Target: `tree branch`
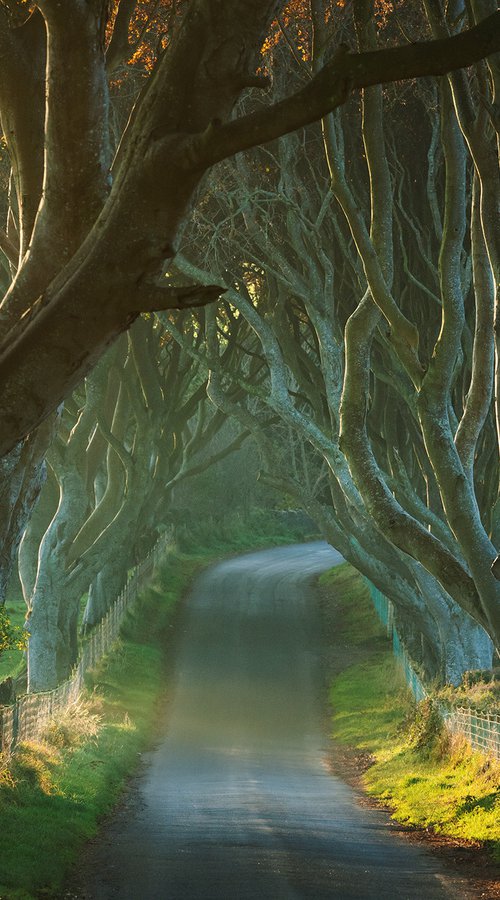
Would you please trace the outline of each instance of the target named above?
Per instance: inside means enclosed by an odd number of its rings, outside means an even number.
[[[206,285],[197,284],[185,286],[171,286],[167,287],[153,286],[141,289],[136,293],[133,303],[133,312],[148,312],[175,309],[187,309],[205,306],[218,300],[220,296],[226,292],[227,288],[212,284]]]
[[[351,90],[418,77],[443,75],[457,69],[467,67],[500,50],[500,10],[484,19],[480,24],[458,35],[452,37],[356,54],[341,46],[330,61],[305,87],[290,97],[254,113],[223,124],[214,120],[204,133],[195,137],[191,160],[204,168],[243,150],[267,142],[320,119],[345,102]]]
[[[114,23],[112,35],[109,45],[106,52],[106,65],[108,73],[113,73],[122,63],[126,62],[131,52],[131,48],[129,42],[129,30],[130,22],[136,6],[136,0],[120,0],[120,2]]]

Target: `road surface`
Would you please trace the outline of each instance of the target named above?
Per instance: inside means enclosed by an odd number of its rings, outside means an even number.
[[[201,576],[187,602],[181,626],[172,699],[169,704],[167,732],[158,747],[150,754],[126,801],[88,853],[71,895],[83,898],[133,900],[299,900],[351,900],[394,898],[398,900],[456,900],[470,896],[460,880],[447,873],[436,859],[390,832],[386,812],[359,807],[354,791],[327,771],[328,742],[323,729],[320,626],[307,580],[342,559],[327,545],[320,542],[254,553],[219,564]]]

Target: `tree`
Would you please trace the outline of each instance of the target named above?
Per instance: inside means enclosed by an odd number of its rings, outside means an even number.
[[[343,104],[352,91],[371,85],[456,70],[500,49],[500,12],[482,18],[479,0],[471,5],[479,20],[465,31],[449,36],[432,3],[435,40],[379,50],[363,47],[357,53],[324,41],[316,58],[318,63],[304,87],[274,103],[263,103],[254,111],[232,117],[235,103],[245,90],[261,92],[270,80],[258,72],[260,48],[280,4],[271,0],[193,0],[184,3],[93,0],[40,0],[36,3],[7,0],[0,7],[0,115],[5,138],[4,181],[11,186],[5,203],[6,227],[0,238],[6,262],[2,272],[11,282],[0,307],[0,380],[3,400],[0,455],[6,455],[0,499],[17,510],[13,517],[8,510],[3,554],[7,571],[31,505],[43,479],[43,457],[58,405],[80,384],[110,344],[144,312],[199,306],[220,297],[221,285],[176,283],[167,276],[185,223],[197,205],[202,178],[215,163],[243,150],[293,131]],[[370,282],[373,299],[392,332],[394,342],[411,375],[418,371],[414,326],[384,289],[376,290]],[[339,8],[314,2],[311,7],[318,34]],[[486,178],[490,170],[477,142],[477,166]],[[463,129],[469,126],[471,147],[475,136],[464,113]],[[110,107],[109,77],[117,93]],[[46,421],[47,438],[34,429]]]
[[[389,99],[373,88],[363,94],[361,146],[355,105],[324,121],[322,139],[315,131],[307,135],[307,162],[297,139],[289,138],[211,185],[204,217],[198,216],[198,234],[186,247],[191,259],[197,247],[208,246],[212,280],[230,271],[235,288],[227,296],[252,329],[269,372],[269,390],[259,395],[263,403],[312,445],[328,466],[331,497],[308,495],[303,479],[286,478],[270,446],[264,447],[273,480],[298,496],[321,523],[329,539],[409,615],[428,639],[441,634],[439,657],[446,662],[447,675],[456,680],[462,664],[488,660],[488,647],[470,616],[499,644],[500,594],[490,568],[496,554],[498,503],[498,443],[492,406],[495,286],[498,282],[495,249],[498,238],[490,210],[498,201],[498,178],[487,183],[475,160],[497,158],[489,79],[485,69],[477,80],[441,82],[438,95],[432,85],[409,103],[411,115],[384,134]],[[227,395],[231,373],[218,368],[212,380],[212,398],[250,426],[248,409],[238,408]],[[404,164],[406,135],[415,123],[428,144],[412,152],[414,167],[410,179]],[[355,4],[358,37],[362,44],[375,39],[366,4]],[[485,92],[474,123],[469,116],[465,135],[460,111],[481,91]],[[204,277],[187,262],[179,261],[185,275]],[[475,143],[469,157],[463,137],[473,133]],[[252,407],[253,430],[262,432],[262,423]],[[474,184],[474,196],[469,219],[467,202]],[[238,246],[223,243],[238,234]],[[215,222],[218,239],[209,240]],[[247,352],[256,353],[255,337]]]
[[[315,120],[344,102],[350,91],[367,85],[444,72],[468,65],[500,48],[500,12],[495,13],[462,34],[377,52],[350,53],[342,47],[298,93],[247,116],[230,120],[231,109],[245,87],[267,87],[268,80],[256,73],[259,51],[279,4],[274,0],[249,2],[192,0],[177,18],[175,5],[163,5],[173,21],[164,46],[138,96],[112,162],[105,35],[111,31],[112,65],[136,4],[122,0],[113,21],[108,20],[109,0],[41,0],[33,5],[13,0],[0,9],[1,77],[0,115],[12,168],[13,191],[3,248],[16,274],[0,308],[0,379],[3,401],[0,453],[5,454],[39,424],[82,379],[113,339],[143,311],[204,303],[220,293],[216,287],[172,289],[162,280],[167,261],[174,256],[180,230],[202,176],[215,162]],[[386,311],[390,318],[399,320],[393,309]],[[150,3],[150,17],[157,5]]]
[[[207,368],[198,364],[151,318],[138,320],[101,361],[65,405],[58,433],[47,454],[50,477],[42,490],[39,502],[24,534],[19,553],[19,571],[28,613],[28,691],[50,690],[69,675],[78,655],[78,620],[82,596],[89,591],[83,623],[86,630],[100,621],[125,583],[129,569],[144,558],[168,523],[171,489],[239,447],[246,435],[240,431],[213,451],[213,441],[226,417],[211,407],[205,397]],[[175,318],[188,343],[195,348],[201,339],[178,314]],[[207,450],[201,463],[195,456],[201,447]]]

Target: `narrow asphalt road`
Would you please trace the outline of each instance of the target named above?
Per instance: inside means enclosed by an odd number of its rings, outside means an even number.
[[[177,656],[175,682],[168,712],[168,729],[159,746],[149,755],[124,804],[86,854],[85,864],[69,897],[130,900],[257,900],[397,898],[401,900],[447,900],[471,897],[460,880],[445,872],[436,859],[391,833],[385,812],[359,807],[353,790],[327,772],[327,742],[322,725],[321,647],[320,626],[307,582],[315,574],[340,561],[339,554],[321,542],[249,554],[217,565],[200,577],[184,610]]]

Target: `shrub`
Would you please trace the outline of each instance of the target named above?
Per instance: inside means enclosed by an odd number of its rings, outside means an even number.
[[[17,649],[24,650],[27,644],[28,634],[22,627],[13,625],[10,620],[9,616],[4,607],[0,607],[0,653],[10,649]]]
[[[424,757],[428,757],[434,754],[441,756],[448,747],[448,738],[438,706],[435,701],[430,698],[426,698],[415,705],[411,713],[404,722],[401,729],[406,738],[409,747]]]

